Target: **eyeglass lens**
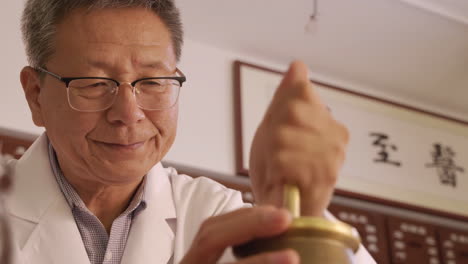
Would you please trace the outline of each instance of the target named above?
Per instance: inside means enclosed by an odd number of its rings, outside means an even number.
[[[98,111],[106,109],[113,104],[118,93],[119,88],[117,83],[111,80],[103,79],[88,79],[76,79],[71,81],[68,86],[68,97],[71,107],[77,110],[84,111]],[[137,82],[134,87],[134,93],[138,106],[147,110],[160,110],[167,109],[173,106],[177,101],[181,85],[178,80],[154,78],[156,79],[144,79]]]

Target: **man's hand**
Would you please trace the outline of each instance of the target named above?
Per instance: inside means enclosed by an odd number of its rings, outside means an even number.
[[[211,218],[204,222],[191,247],[181,264],[205,263],[216,263],[226,248],[242,244],[257,238],[274,236],[286,231],[291,222],[290,215],[283,209],[278,209],[282,204],[284,183],[298,186],[301,192],[301,215],[321,216],[328,205],[341,167],[345,156],[345,150],[348,140],[348,132],[345,127],[333,119],[326,107],[320,100],[308,78],[307,68],[302,62],[294,62],[276,92],[269,108],[255,135],[250,156],[250,172],[253,189],[258,207],[239,210]],[[236,264],[265,263],[299,263],[299,257],[293,249],[277,252],[260,254],[241,260]]]
[[[250,174],[256,202],[261,205],[267,204],[282,207],[283,187],[286,183],[298,186],[301,193],[301,214],[307,216],[322,216],[330,201],[337,178],[345,157],[345,150],[349,136],[347,129],[341,124],[334,120],[326,106],[322,103],[308,77],[308,70],[306,65],[300,62],[293,62],[276,92],[263,120],[256,132],[253,142],[250,155]]]
[[[223,253],[225,249],[231,246],[242,244],[256,238],[267,237],[273,236],[286,231],[291,222],[291,217],[288,212],[283,209],[277,209],[271,206],[260,206],[252,208],[246,208],[238,210],[222,215],[213,217],[206,220],[201,227],[190,248],[180,264],[196,264],[200,263],[207,264],[212,264],[216,263]],[[235,264],[299,264],[299,257],[295,251],[290,250],[281,251],[261,254],[240,260]]]

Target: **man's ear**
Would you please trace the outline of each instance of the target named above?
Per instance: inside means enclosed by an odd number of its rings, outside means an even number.
[[[20,80],[31,112],[33,121],[36,126],[44,127],[44,123],[42,117],[42,111],[40,101],[39,99],[41,91],[40,84],[40,80],[38,72],[30,66],[25,66],[22,70],[20,74]]]

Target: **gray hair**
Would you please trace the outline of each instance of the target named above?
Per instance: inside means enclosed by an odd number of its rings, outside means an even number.
[[[21,27],[23,36],[23,40],[26,48],[26,53],[29,63],[33,67],[43,67],[48,60],[54,53],[54,48],[53,39],[56,33],[56,26],[73,10],[79,8],[85,8],[89,10],[108,8],[137,7],[144,7],[152,11],[159,16],[170,32],[177,61],[181,60],[180,59],[183,42],[183,29],[179,11],[175,5],[173,0],[27,0],[22,16]]]

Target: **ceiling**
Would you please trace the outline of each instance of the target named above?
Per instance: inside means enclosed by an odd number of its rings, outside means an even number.
[[[283,64],[286,64],[296,57],[304,60],[315,73],[351,86],[346,88],[361,89],[373,95],[399,99],[434,112],[438,112],[460,119],[468,120],[468,1],[464,0],[318,0],[318,17],[308,32],[304,28],[314,8],[313,0],[280,1],[276,0],[238,0],[234,1],[212,0],[176,0],[180,8],[188,38],[257,58],[263,58]]]

